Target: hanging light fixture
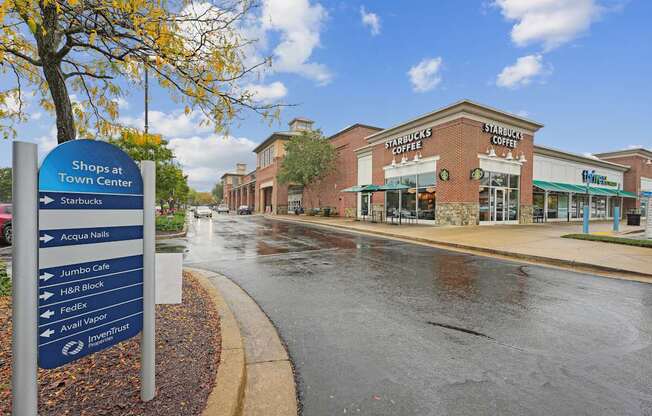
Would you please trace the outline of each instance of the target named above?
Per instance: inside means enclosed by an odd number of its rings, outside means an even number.
[[[420,157],[419,153],[416,153],[414,156],[413,160],[416,162],[420,159]]]
[[[518,161],[521,163],[523,163],[527,162],[527,160],[524,153],[522,152],[520,156],[519,157]]]
[[[397,159],[393,158],[391,164],[392,167],[395,167],[396,165],[396,160]]]
[[[510,160],[510,161],[514,159],[513,155],[511,150],[510,149],[505,157],[506,160]]]
[[[491,147],[488,153],[488,156],[491,157],[495,157],[497,156],[494,148],[492,147]]]
[[[406,155],[403,155],[401,162],[402,165],[405,165],[407,163],[407,159]]]
[[[648,159],[646,163],[646,165],[652,165],[652,159]]]

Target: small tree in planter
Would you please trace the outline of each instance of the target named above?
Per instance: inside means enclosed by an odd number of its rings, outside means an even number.
[[[336,152],[332,145],[322,134],[318,129],[314,131],[304,131],[301,135],[293,137],[285,144],[286,153],[282,162],[277,178],[280,184],[292,184],[304,186],[304,188],[311,187],[317,188],[322,180],[335,170]],[[318,192],[318,206],[321,206],[321,199]]]

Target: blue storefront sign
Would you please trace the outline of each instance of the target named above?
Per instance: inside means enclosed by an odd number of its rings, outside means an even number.
[[[39,171],[39,265],[38,288],[38,361],[41,368],[54,368],[109,347],[138,334],[142,328],[143,302],[143,183],[138,166],[120,149],[106,142],[91,140],[75,140],[59,145],[44,160]]]

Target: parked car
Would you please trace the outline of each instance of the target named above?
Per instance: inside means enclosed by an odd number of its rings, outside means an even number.
[[[219,204],[217,208],[217,213],[229,213],[229,209],[227,205],[225,204]]]
[[[211,218],[212,216],[212,211],[209,207],[205,206],[198,206],[194,212],[194,217],[197,218],[206,217]]]
[[[10,245],[12,242],[12,204],[0,204],[0,225],[1,239]]]
[[[246,205],[241,205],[238,209],[238,215],[251,215],[252,212],[251,211],[250,207]]]

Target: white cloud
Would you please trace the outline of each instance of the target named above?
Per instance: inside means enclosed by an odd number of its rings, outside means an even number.
[[[523,46],[533,43],[541,43],[546,51],[553,49],[574,39],[579,35],[589,29],[592,23],[599,18],[603,10],[596,0],[495,0],[494,5],[500,8],[502,13],[505,18],[516,22],[512,28],[511,35],[512,41],[519,46]]]
[[[33,141],[38,145],[38,149],[39,159],[43,159],[52,149],[57,146],[57,129],[55,124],[53,124],[48,132],[44,135],[34,138]]]
[[[214,134],[204,136],[194,136],[186,138],[174,138],[169,141],[169,146],[174,152],[184,171],[188,175],[189,185],[194,188],[201,191],[209,191],[225,172],[233,171],[235,164],[240,162],[247,163],[250,170],[255,169],[255,156],[252,150],[256,147],[255,143],[246,138],[239,138]]]
[[[200,111],[193,111],[188,114],[181,110],[177,110],[170,113],[150,110],[148,122],[149,126],[149,133],[161,134],[166,140],[172,137],[190,137],[195,135],[209,133],[215,129],[211,124],[202,122],[207,119]],[[143,129],[144,125],[144,115],[136,118],[128,117],[121,117],[120,121],[125,125],[139,129]]]
[[[363,25],[369,27],[373,36],[380,34],[381,24],[379,16],[375,13],[371,12],[367,12],[363,6],[360,7],[360,12]]]
[[[287,95],[287,89],[282,82],[277,81],[270,84],[249,84],[243,87],[247,90],[253,94],[253,99],[258,102],[269,103],[279,100]]]
[[[125,110],[129,108],[129,102],[125,99],[122,97],[117,97],[117,98],[112,101],[115,101],[117,104],[119,109],[121,110]]]
[[[496,84],[501,87],[514,88],[526,85],[530,83],[534,77],[541,76],[544,72],[544,68],[541,55],[528,55],[523,57],[518,58],[515,64],[505,67],[497,77]]]
[[[437,86],[442,80],[440,73],[442,62],[442,57],[437,57],[435,58],[427,58],[423,60],[415,66],[411,67],[408,73],[411,82],[413,86],[413,90],[417,92],[426,92],[431,90]]]
[[[264,0],[260,19],[263,30],[280,32],[280,42],[273,51],[273,69],[277,71],[299,74],[316,81],[322,85],[329,83],[333,76],[325,65],[309,61],[314,49],[320,46],[320,32],[324,22],[328,16],[326,10],[318,3],[312,4],[307,0]]]

